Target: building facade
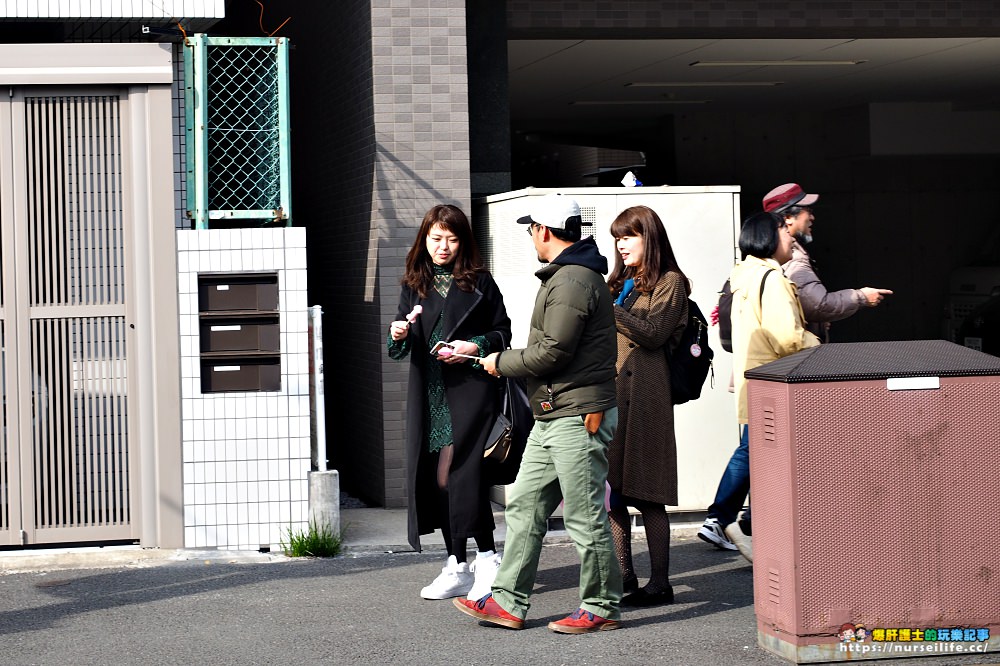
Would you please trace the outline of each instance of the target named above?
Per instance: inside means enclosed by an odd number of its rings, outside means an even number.
[[[292,190],[296,208],[292,256],[305,246],[308,301],[326,312],[326,426],[331,460],[347,490],[373,504],[394,508],[405,504],[403,439],[407,367],[385,355],[386,326],[395,315],[404,258],[425,210],[444,201],[471,210],[475,198],[514,189],[602,184],[599,174],[638,158],[648,185],[739,185],[743,211],[757,210],[763,192],[791,180],[821,194],[813,253],[830,287],[884,286],[897,289],[889,307],[836,324],[836,340],[931,338],[948,335],[964,268],[1000,265],[994,221],[1000,213],[997,119],[1000,91],[976,74],[1000,65],[1000,11],[992,2],[655,2],[467,2],[463,0],[343,0],[261,12],[253,3],[121,3],[133,13],[112,18],[27,14],[20,3],[5,2],[0,43],[150,42],[168,45],[173,73],[170,85],[173,150],[169,212],[156,211],[177,234],[171,254],[202,251],[179,239],[189,228],[185,183],[181,35],[142,32],[143,24],[167,32],[179,22],[189,31],[238,36],[278,34],[290,40]],[[192,483],[206,483],[205,468],[186,467],[163,482],[172,489],[155,502],[181,495],[176,523],[208,532],[208,518],[190,524],[193,505],[208,506]],[[182,299],[177,315],[177,365],[176,390],[193,378],[192,330],[183,323],[195,313]],[[686,83],[664,79],[656,63],[689,66],[707,54],[738,69],[692,68]],[[216,419],[188,391],[176,416],[156,432],[181,431],[188,399],[203,428]],[[170,453],[194,465],[223,463],[226,475],[209,483],[243,483],[238,463],[231,481],[225,458],[193,458],[193,451]],[[776,60],[864,62],[858,67],[777,68]],[[194,294],[190,267],[176,270],[184,294]],[[650,76],[644,81],[625,77],[630,62]],[[16,376],[22,390],[33,381],[27,371]],[[900,73],[887,82],[876,77],[879,70]],[[31,408],[20,405],[21,423],[30,421]],[[233,486],[237,504],[250,487]],[[245,413],[222,406],[226,420]],[[174,316],[159,301],[151,312]],[[945,231],[958,216],[962,233]]]

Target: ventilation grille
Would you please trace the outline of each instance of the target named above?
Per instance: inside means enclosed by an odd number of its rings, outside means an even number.
[[[276,50],[270,46],[218,46],[208,47],[208,122],[207,135],[209,159],[208,170],[209,207],[214,210],[236,210],[277,209],[281,207],[280,174],[280,128],[278,74]]]
[[[288,41],[283,38],[210,37],[197,33],[185,41],[186,118],[188,191],[188,213],[198,229],[208,229],[210,220],[215,226],[236,227],[277,223],[291,226],[289,127]]]
[[[761,431],[764,442],[772,446],[777,440],[777,425],[776,420],[775,405],[773,399],[765,399],[761,401],[761,412],[762,416]]]
[[[597,213],[595,207],[581,206],[581,222],[582,238],[596,234]]]
[[[781,578],[779,570],[775,565],[767,568],[766,572],[767,578],[767,600],[774,605],[780,605],[781,601]]]

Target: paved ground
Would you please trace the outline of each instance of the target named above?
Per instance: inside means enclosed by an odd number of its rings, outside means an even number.
[[[513,631],[481,625],[444,602],[423,601],[417,591],[437,574],[444,558],[435,538],[425,542],[425,553],[399,552],[398,539],[378,532],[399,527],[400,515],[379,509],[346,514],[344,523],[356,522],[347,555],[330,560],[288,559],[278,555],[185,551],[160,552],[125,549],[0,557],[0,664],[267,664],[280,663],[387,664],[679,664],[694,666],[789,663],[757,647],[749,565],[737,554],[715,550],[698,540],[691,525],[678,529],[672,549],[672,578],[678,598],[673,606],[628,611],[621,630],[581,636],[555,635],[546,629],[547,622],[564,616],[577,606],[578,558],[561,533],[550,533],[550,543],[545,547],[526,630]],[[905,660],[902,664],[986,664],[998,661],[989,655],[974,657],[943,656]],[[644,543],[635,544],[640,574],[648,572]]]

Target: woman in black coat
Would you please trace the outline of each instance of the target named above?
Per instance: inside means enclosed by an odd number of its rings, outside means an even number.
[[[409,543],[420,551],[420,536],[441,528],[449,557],[439,576],[421,591],[422,598],[443,599],[458,596],[477,598],[489,593],[500,560],[493,537],[495,525],[489,499],[490,473],[483,460],[484,445],[500,408],[499,383],[468,356],[482,357],[505,348],[511,340],[510,324],[499,289],[489,272],[484,269],[466,214],[453,205],[438,205],[427,211],[408,255],[397,317],[390,325],[388,340],[389,357],[398,360],[410,357],[406,431],[406,445]],[[479,552],[471,567],[467,562],[467,538],[475,538]],[[431,349],[440,341],[448,342],[453,355],[431,355]]]

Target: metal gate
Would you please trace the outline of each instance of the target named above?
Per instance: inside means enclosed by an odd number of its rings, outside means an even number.
[[[0,210],[2,214],[0,281],[0,336],[2,343],[3,431],[0,460],[0,545],[119,540],[137,538],[134,460],[129,444],[129,328],[127,324],[130,265],[129,179],[125,177],[129,152],[127,94],[117,90],[24,88],[0,103]]]

